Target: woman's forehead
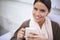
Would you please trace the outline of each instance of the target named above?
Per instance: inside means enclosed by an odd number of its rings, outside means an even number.
[[[35,7],[39,9],[47,9],[47,7],[45,6],[46,5],[41,2],[36,2],[34,6]]]

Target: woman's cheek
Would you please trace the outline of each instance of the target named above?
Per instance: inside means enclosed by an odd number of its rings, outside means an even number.
[[[33,13],[33,17],[35,17],[35,15],[37,14]]]
[[[41,16],[45,18],[47,15],[48,14],[41,14],[43,15]]]

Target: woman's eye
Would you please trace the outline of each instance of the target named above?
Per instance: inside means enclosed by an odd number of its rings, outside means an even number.
[[[42,9],[42,10],[39,11],[44,12],[46,11]]]
[[[34,8],[34,10],[37,10],[37,8]]]

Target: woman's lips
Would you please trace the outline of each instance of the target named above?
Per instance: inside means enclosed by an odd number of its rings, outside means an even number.
[[[35,19],[37,19],[37,20],[41,18],[41,17],[36,16]]]

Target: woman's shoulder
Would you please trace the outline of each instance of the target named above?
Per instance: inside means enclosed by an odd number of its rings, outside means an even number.
[[[55,35],[55,33],[60,33],[60,28],[59,24],[53,21],[51,21],[52,25],[52,29]]]
[[[29,26],[29,23],[30,19],[25,21],[24,21],[20,27],[20,28],[24,28]]]
[[[51,21],[52,26],[56,26],[55,27],[59,26],[59,24],[57,22]]]
[[[60,28],[59,24],[53,21],[51,21],[52,25],[53,34],[54,40],[60,40]]]

